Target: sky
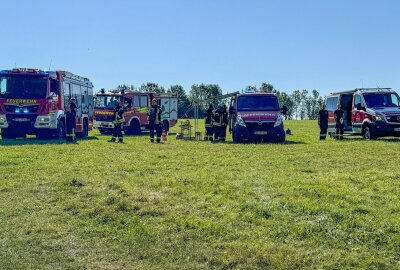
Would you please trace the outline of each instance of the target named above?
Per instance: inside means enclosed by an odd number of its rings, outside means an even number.
[[[263,82],[271,83],[278,89],[289,93],[296,89],[318,90],[323,96],[335,91],[364,87],[390,87],[400,91],[400,1],[340,0],[144,0],[57,0],[23,0],[13,1],[0,0],[0,69],[9,69],[15,67],[29,67],[56,70],[66,70],[91,79],[97,91],[101,88],[110,89],[120,84],[132,84],[137,87],[146,82],[154,82],[167,88],[171,85],[181,84],[188,93],[192,84],[207,83],[219,84],[224,93],[238,91],[249,85],[259,85]]]

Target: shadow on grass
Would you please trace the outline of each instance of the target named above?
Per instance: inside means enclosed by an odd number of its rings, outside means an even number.
[[[140,134],[134,135],[123,134],[124,136],[125,137],[129,137],[127,138],[134,137],[149,137],[149,133],[150,134],[147,130],[146,132],[141,132]],[[112,135],[112,133],[107,133],[105,134],[99,134],[96,136],[103,137],[111,137]],[[168,133],[168,136],[176,136],[176,133],[174,132],[172,133]]]
[[[382,137],[378,138],[369,141],[376,141],[393,142],[400,142],[400,137]],[[366,141],[360,136],[345,136],[343,141]]]
[[[14,146],[35,145],[55,145],[60,144],[58,145],[65,144],[73,144],[68,142],[55,139],[51,139],[45,140],[46,139],[26,138],[22,138],[20,139],[4,139],[0,140],[0,145],[3,146]],[[90,136],[88,137],[83,139],[78,137],[77,144],[82,141],[98,140],[99,139],[95,136]]]
[[[217,142],[212,142],[201,140],[202,141],[192,140],[187,140],[181,139],[181,141],[194,142],[201,142],[213,144],[217,145],[218,144],[238,145],[261,145],[265,144],[272,145],[291,145],[306,144],[306,142],[297,141],[293,141],[287,140],[284,142],[264,141],[245,141],[238,143],[233,143],[233,141]]]

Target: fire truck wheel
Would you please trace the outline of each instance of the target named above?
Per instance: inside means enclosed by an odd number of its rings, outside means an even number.
[[[57,127],[57,129],[56,138],[60,140],[64,140],[65,138],[65,126],[64,122],[60,121],[59,120]]]
[[[128,129],[128,134],[131,135],[139,135],[141,132],[140,125],[138,121],[132,120]]]
[[[374,137],[371,129],[369,125],[365,125],[363,128],[362,133],[363,139],[366,140],[370,140],[374,139]]]
[[[89,129],[88,122],[86,118],[85,118],[83,122],[83,127],[82,125],[83,131],[79,133],[77,133],[77,136],[79,136],[79,138],[86,138],[88,137]]]

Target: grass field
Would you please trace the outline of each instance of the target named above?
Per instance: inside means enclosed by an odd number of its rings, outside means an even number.
[[[92,131],[90,139],[71,145],[29,139],[4,141],[0,146],[0,269],[350,269],[400,269],[400,161],[399,157],[400,139],[381,139],[374,141],[364,141],[357,137],[339,141],[320,142],[316,121],[287,121],[286,125],[293,133],[284,144],[212,144],[205,142],[176,141],[172,135],[164,145],[150,145],[147,136],[127,137],[124,144],[110,144],[105,141],[110,138]]]

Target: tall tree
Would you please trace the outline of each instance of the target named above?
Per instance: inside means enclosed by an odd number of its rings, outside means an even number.
[[[306,118],[306,107],[308,92],[309,91],[305,89],[301,91],[301,93],[300,100],[301,98],[300,105],[300,119],[303,120]]]
[[[285,106],[287,107],[287,113],[285,117],[285,118],[290,120],[293,119],[294,109],[294,103],[291,97],[291,96],[284,92],[279,92],[278,90],[279,94],[279,102],[282,107]]]
[[[257,86],[254,85],[254,86],[249,85],[245,87],[244,90],[246,91],[253,92],[257,92],[258,88],[257,90]]]
[[[213,103],[214,106],[218,106],[223,103],[222,102],[221,100],[212,100],[207,103],[203,100],[212,99],[221,95],[222,95],[222,90],[219,85],[215,84],[194,84],[191,88],[189,95],[189,98],[190,102],[194,103],[195,102],[199,102],[199,114],[202,115],[207,107],[209,103]]]
[[[299,112],[301,105],[301,92],[298,90],[294,90],[291,96],[291,98],[293,101],[294,118],[297,120],[299,117]]]
[[[151,92],[160,93],[164,93],[166,92],[164,88],[164,87],[158,85],[158,84],[150,82],[145,83],[147,84],[142,84],[139,89],[140,92]]]
[[[136,90],[134,86],[134,85],[121,84],[116,87],[119,89],[124,89],[128,91],[134,91]]]
[[[271,93],[274,92],[275,89],[273,85],[268,83],[263,82],[260,87],[259,90],[261,92]]]

